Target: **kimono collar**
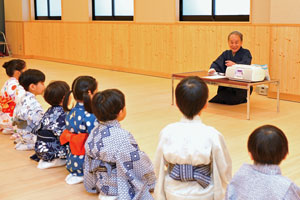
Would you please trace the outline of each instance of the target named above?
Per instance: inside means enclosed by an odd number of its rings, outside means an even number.
[[[184,116],[181,118],[180,122],[189,123],[202,123],[202,121],[199,115],[198,115],[194,116],[194,118],[192,120],[187,118]]]
[[[103,125],[105,126],[116,127],[121,127],[121,126],[118,120],[109,120],[111,121],[101,122],[99,123]]]
[[[35,98],[35,95],[32,93],[28,91],[26,91],[26,96],[33,97]]]
[[[236,52],[234,56],[237,56],[235,55],[239,54],[239,52],[241,52],[243,48],[242,45],[239,50]],[[233,55],[232,50],[230,50],[232,55]]]
[[[281,171],[279,166],[277,165],[272,165],[264,164],[266,165],[260,164],[253,164],[255,165],[246,164],[250,167],[256,171],[260,172],[264,174],[273,175],[281,175]]]
[[[15,77],[10,77],[9,79],[11,80],[18,81]]]
[[[76,108],[80,108],[84,109],[84,104],[82,103],[77,102],[75,106]]]

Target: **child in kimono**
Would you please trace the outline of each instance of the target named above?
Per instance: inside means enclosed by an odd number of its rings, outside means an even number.
[[[153,198],[150,192],[154,188],[155,182],[155,176],[152,164],[147,155],[139,149],[138,145],[130,132],[123,129],[119,122],[123,120],[126,115],[125,98],[123,93],[116,89],[110,89],[96,93],[92,100],[92,110],[100,124],[93,129],[86,142],[85,146],[86,152],[84,172],[84,185],[87,191],[93,193],[99,193],[99,199],[103,200],[110,199],[131,200],[129,199],[140,200],[148,200]]]
[[[0,103],[0,130],[3,128],[2,133],[6,134],[10,134],[13,133],[13,125],[12,127],[13,115],[14,109],[18,99],[23,96],[25,92],[24,88],[20,85],[18,80],[21,74],[26,68],[26,64],[23,60],[17,59],[13,59],[3,64],[3,69],[4,67],[9,78],[5,83],[1,90]]]
[[[66,151],[66,147],[60,144],[60,136],[65,129],[65,121],[66,115],[63,109],[62,105],[63,99],[70,89],[69,85],[63,81],[54,81],[49,84],[45,90],[44,94],[44,98],[46,102],[50,104],[51,106],[45,113],[39,125],[36,129],[37,140],[35,144],[35,150],[36,154],[30,158],[34,159],[39,160],[37,168],[43,169],[65,165],[67,152]]]
[[[70,174],[65,178],[66,184],[75,184],[83,182],[83,166],[85,153],[84,146],[86,140],[88,135],[97,123],[96,117],[92,114],[91,107],[91,97],[97,90],[97,82],[93,77],[89,76],[80,76],[74,80],[72,86],[72,91],[68,92],[64,99],[63,106],[64,110],[68,110],[69,112],[66,116],[66,128],[60,137],[60,141],[62,145],[68,144],[67,152],[67,165],[66,167]],[[69,98],[71,93],[73,93],[74,98],[77,102],[75,106],[70,111],[68,108]]]
[[[270,125],[264,125],[254,130],[248,138],[248,148],[249,154],[254,163],[253,165],[247,164],[242,165],[242,166],[234,176],[227,188],[226,199],[231,200],[240,200],[238,199],[247,200],[253,199],[264,200],[300,200],[300,189],[297,185],[287,178],[281,175],[281,171],[279,165],[283,159],[285,159],[288,153],[288,141],[284,133],[277,127]]]
[[[45,80],[45,76],[43,72],[35,69],[29,69],[22,73],[19,79],[20,84],[22,85],[26,92],[24,96],[20,98],[15,108],[14,112],[13,123],[17,125],[17,133],[19,137],[15,141],[16,144],[15,147],[18,150],[33,150],[35,145],[36,137],[33,133],[35,127],[39,125],[44,113],[40,103],[36,100],[36,95],[42,95],[45,88],[44,84]]]
[[[182,119],[178,122],[170,124],[163,128],[160,134],[160,138],[155,157],[155,172],[157,176],[157,181],[154,193],[155,199],[163,200],[167,199],[174,200],[220,200],[224,198],[227,185],[231,178],[231,160],[222,134],[212,127],[205,125],[202,121],[200,117],[203,110],[207,105],[208,91],[207,85],[198,76],[184,78],[176,87],[176,102],[177,106],[183,115]]]

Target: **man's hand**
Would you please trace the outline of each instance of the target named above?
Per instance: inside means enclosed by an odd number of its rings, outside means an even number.
[[[230,60],[226,60],[225,63],[226,66],[229,67],[236,64],[236,63]]]

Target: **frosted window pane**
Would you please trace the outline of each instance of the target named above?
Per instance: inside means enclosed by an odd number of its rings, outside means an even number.
[[[50,0],[50,16],[61,16],[61,0]]]
[[[132,0],[115,0],[115,15],[118,16],[133,16],[134,14],[134,1]]]
[[[36,15],[39,16],[48,16],[47,4],[47,0],[36,0],[36,13],[37,11]]]
[[[95,16],[112,16],[112,4],[111,0],[95,0]]]
[[[250,13],[250,0],[216,0],[216,15],[249,15]]]
[[[211,15],[212,13],[212,0],[183,0],[183,15]]]

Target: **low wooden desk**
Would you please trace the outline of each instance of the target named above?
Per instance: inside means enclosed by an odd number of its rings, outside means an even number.
[[[214,79],[206,78],[204,77],[208,76],[207,71],[196,71],[194,72],[190,72],[178,73],[172,74],[172,105],[174,105],[174,79],[182,79],[189,76],[197,76],[201,78],[208,84],[214,85],[231,87],[235,88],[246,89],[247,91],[247,118],[249,121],[250,117],[250,90],[251,86],[266,84],[268,85],[271,84],[276,84],[277,88],[277,112],[279,112],[279,106],[280,84],[279,80],[273,80],[267,81],[267,80],[259,82],[243,82],[231,80],[227,79],[229,78]]]

